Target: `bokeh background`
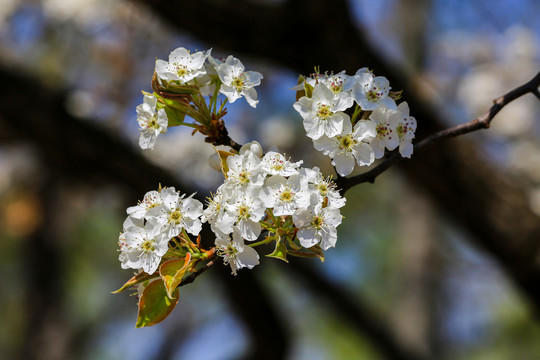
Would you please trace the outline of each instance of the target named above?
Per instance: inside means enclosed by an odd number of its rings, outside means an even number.
[[[540,105],[531,94],[512,102],[497,116],[491,129],[444,142],[384,173],[374,184],[362,184],[349,191],[336,249],[328,250],[325,262],[292,260],[289,265],[263,256],[260,265],[233,278],[225,267],[214,268],[181,290],[180,300],[171,317],[151,328],[135,329],[136,298],[126,293],[111,295],[132,273],[119,267],[117,241],[127,208],[160,183],[206,197],[223,179],[206,164],[212,148],[187,128],[173,128],[160,138],[154,151],[141,151],[137,146],[138,133],[134,107],[142,101],[141,90],[149,91],[155,58],[165,59],[178,46],[202,50],[212,48],[214,56],[236,55],[249,69],[264,73],[257,110],[240,101],[230,105],[226,122],[232,138],[241,143],[256,139],[268,150],[276,148],[308,166],[320,166],[327,175],[334,174],[328,160],[317,153],[304,135],[300,116],[292,109],[298,73],[309,74],[315,65],[329,71],[353,73],[364,65],[389,78],[394,91],[402,89],[419,126],[417,139],[445,126],[466,122],[488,110],[493,99],[534,77],[540,68],[540,3],[535,0],[382,0],[376,1],[240,0],[160,1],[78,0],[0,0],[0,289],[0,359],[468,359],[540,359],[540,351],[540,201]]]

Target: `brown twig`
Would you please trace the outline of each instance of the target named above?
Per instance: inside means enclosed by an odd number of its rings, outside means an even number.
[[[533,93],[540,101],[540,93],[538,89],[540,85],[540,71],[536,76],[526,83],[516,88],[504,95],[494,100],[490,109],[480,116],[469,122],[445,129],[430,135],[414,145],[414,154],[418,154],[437,142],[446,138],[459,136],[476,131],[480,129],[486,129],[490,127],[491,122],[500,110],[508,104],[518,98],[528,93]],[[341,190],[342,194],[352,187],[362,183],[368,182],[373,183],[376,177],[388,169],[397,162],[403,159],[396,149],[393,152],[389,153],[381,163],[369,171],[359,175],[348,178],[340,177],[336,180],[337,185]]]
[[[211,260],[198,270],[188,276],[186,276],[178,286],[179,287],[186,285],[193,282],[195,279],[211,267],[217,263],[219,258],[216,259],[217,255],[215,253],[208,259],[212,259]]]

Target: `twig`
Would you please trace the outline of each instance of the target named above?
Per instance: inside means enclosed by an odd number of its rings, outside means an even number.
[[[222,258],[220,258],[216,259],[217,255],[215,253],[211,258],[212,260],[205,264],[205,265],[195,272],[184,278],[180,284],[177,286],[180,287],[186,285],[193,282],[195,279],[215,264],[218,262],[216,261]]]
[[[439,131],[430,135],[414,145],[414,154],[418,154],[437,142],[443,139],[463,135],[481,129],[485,129],[489,128],[492,120],[501,109],[514,100],[528,93],[533,93],[540,101],[540,93],[538,89],[540,85],[540,71],[533,79],[502,96],[494,100],[491,108],[482,115],[469,122]],[[342,193],[343,194],[352,187],[362,183],[368,182],[373,183],[378,175],[382,173],[399,161],[403,159],[396,149],[393,152],[389,153],[381,163],[369,171],[359,175],[348,178],[338,178],[336,182]]]

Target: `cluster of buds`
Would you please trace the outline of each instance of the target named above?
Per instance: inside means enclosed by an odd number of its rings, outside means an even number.
[[[349,175],[354,169],[355,163],[361,166],[371,165],[375,160],[384,156],[385,149],[394,150],[399,146],[400,155],[410,157],[413,151],[412,142],[416,128],[416,120],[409,115],[409,109],[406,102],[396,105],[395,99],[399,98],[399,93],[392,93],[387,78],[380,76],[375,76],[365,68],[358,70],[354,76],[346,75],[344,71],[337,74],[322,74],[316,73],[307,78],[301,77],[298,85],[297,102],[293,105],[302,117],[307,136],[312,139],[315,148],[331,158],[338,174],[342,176]],[[345,113],[351,108],[352,115]]]

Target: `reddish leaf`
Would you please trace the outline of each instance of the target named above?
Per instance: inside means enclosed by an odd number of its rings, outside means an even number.
[[[172,297],[172,293],[177,287],[180,283],[187,269],[191,259],[191,254],[187,252],[185,259],[177,259],[169,260],[165,262],[160,266],[159,271],[160,275],[167,290],[168,297]]]
[[[158,274],[157,273],[153,274],[148,274],[144,272],[142,272],[134,276],[125,283],[121,288],[117,290],[112,292],[114,294],[119,293],[125,290],[129,287],[140,283],[149,280],[158,276]]]
[[[139,308],[136,326],[138,328],[152,326],[164,320],[172,311],[178,302],[179,294],[178,289],[174,291],[171,298],[167,295],[167,291],[163,282],[164,281],[157,280],[151,282],[144,290],[142,295],[139,300]]]

